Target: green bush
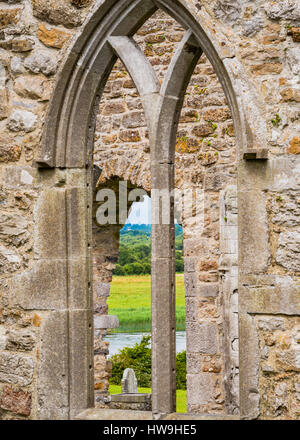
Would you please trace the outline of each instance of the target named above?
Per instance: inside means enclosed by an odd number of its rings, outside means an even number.
[[[176,360],[176,388],[182,390],[186,390],[186,351],[182,351],[182,352],[177,353]]]
[[[114,270],[114,274],[116,275],[123,276],[126,274],[124,269],[121,265],[117,264]]]
[[[110,359],[112,363],[112,376],[110,380],[110,384],[120,385],[124,370],[127,368],[131,368],[134,369],[137,379],[139,387],[151,387],[151,349],[147,347],[149,346],[150,336],[144,336],[139,344],[135,344],[134,348],[126,347],[120,350],[118,354],[114,355]]]
[[[117,354],[113,355],[110,359],[112,363],[112,376],[110,379],[110,384],[119,385],[121,384],[123,373],[126,368],[132,368],[135,372],[139,387],[151,388],[151,348],[148,347],[151,337],[144,335],[139,345],[138,342],[133,348],[127,347],[120,350]],[[176,388],[184,390],[186,389],[186,352],[182,351],[176,355]]]

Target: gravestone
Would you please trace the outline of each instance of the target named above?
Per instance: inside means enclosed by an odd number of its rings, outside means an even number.
[[[136,394],[138,393],[136,376],[134,370],[130,368],[126,368],[128,369],[125,369],[121,383],[122,391],[123,394]]]

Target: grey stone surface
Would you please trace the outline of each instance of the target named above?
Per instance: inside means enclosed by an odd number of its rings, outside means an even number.
[[[18,253],[12,249],[4,247],[5,246],[0,245],[0,273],[11,273],[17,270],[21,267],[21,259]]]
[[[123,373],[121,384],[122,389],[122,393],[129,394],[134,394],[138,393],[138,388],[137,390],[138,385],[136,376],[134,370],[130,368],[126,368]]]
[[[47,420],[68,419],[70,414],[69,387],[69,355],[68,350],[69,346],[68,339],[68,312],[53,312],[49,314],[47,318],[42,321],[41,331],[40,360],[37,377],[38,399],[38,418]]]
[[[93,313],[91,309],[87,310],[71,310],[69,313],[68,328],[69,326],[69,337],[67,341],[69,346],[69,364],[68,369],[69,379],[69,399],[70,411],[69,418],[94,405],[94,372],[93,329]]]
[[[285,330],[284,321],[283,319],[279,318],[260,318],[258,321],[258,328],[264,331],[268,331]]]
[[[96,409],[92,408],[85,411],[79,414],[74,418],[77,420],[123,420],[127,421],[128,420],[153,420],[152,411],[140,411],[128,410],[100,409]]]
[[[7,341],[7,337],[6,335],[7,333],[7,329],[4,327],[0,326],[0,350],[5,350]]]
[[[200,296],[207,297],[217,297],[219,293],[219,284],[217,283],[202,283],[198,285],[198,293]]]
[[[263,275],[250,275],[241,277],[240,282],[241,283],[239,301],[241,307],[249,313],[258,314],[279,314],[290,315],[299,314],[300,309],[299,296],[299,286],[290,276],[286,276],[262,274]]]
[[[96,286],[96,288],[97,296],[101,298],[104,297],[109,297],[110,295],[110,283],[98,283]]]
[[[8,124],[8,128],[12,131],[16,132],[21,131],[29,132],[33,131],[36,127],[38,118],[35,114],[29,111],[25,110],[14,110],[11,115]]]
[[[247,36],[251,36],[256,34],[257,33],[262,29],[263,25],[263,21],[262,17],[258,16],[254,16],[251,20],[248,21],[243,24],[243,35]]]
[[[55,259],[60,258],[62,259],[66,257],[66,242],[65,238],[66,234],[66,200],[65,202],[66,194],[65,189],[55,188],[44,190],[43,192],[37,201],[34,208],[34,218],[35,222],[34,237],[34,250],[35,258],[51,258]]]
[[[239,355],[240,383],[240,404],[241,418],[254,419],[258,417],[259,413],[260,397],[258,380],[259,380],[260,355],[258,334],[253,316],[243,313],[243,307],[240,307],[239,322],[239,327],[240,331],[239,338],[239,346],[248,348],[245,350],[240,350]]]
[[[187,338],[187,350],[192,353],[215,354],[218,349],[216,324],[204,323],[189,322],[186,324]]]
[[[287,52],[287,58],[289,66],[294,75],[299,75],[300,73],[300,48],[298,47],[293,47],[295,48],[290,48]]]
[[[0,352],[0,382],[12,384],[22,386],[26,386],[31,384],[33,379],[34,363],[33,359],[28,356],[12,353]]]
[[[299,271],[300,263],[300,233],[296,231],[286,231],[288,232],[283,232],[279,235],[278,244],[278,248],[276,256],[276,261],[285,268],[291,271]]]
[[[115,394],[110,396],[112,402],[121,402],[130,404],[131,403],[143,403],[147,402],[152,399],[151,398],[151,394],[135,393],[132,393],[128,394]]]
[[[239,204],[239,244],[240,248],[239,259],[240,269],[243,273],[260,272],[265,272],[270,262],[270,253],[268,237],[268,228],[266,206],[265,196],[261,192],[252,190],[253,191],[240,191],[238,196]],[[252,227],[255,223],[255,228]]]
[[[185,295],[188,297],[197,295],[197,287],[198,285],[197,280],[197,276],[195,272],[191,272],[189,273],[185,273],[184,277],[185,291]]]
[[[96,316],[98,315],[94,316],[94,327],[97,329],[111,329],[118,328],[119,326],[119,321],[117,317],[118,316],[108,315]]]
[[[200,373],[196,374],[187,374],[187,381],[188,385],[187,398],[189,405],[204,405],[209,403],[214,400],[213,394],[214,384],[213,379],[211,374],[207,373]]]
[[[278,19],[284,19],[289,20],[296,21],[300,20],[300,3],[296,0],[283,0],[279,2],[275,2],[271,0],[268,0],[264,6],[266,13],[268,17],[275,20]]]
[[[12,296],[11,300],[12,304],[20,306],[26,309],[54,310],[65,309],[67,305],[67,300],[66,267],[66,262],[63,260],[50,261],[44,260],[36,262],[32,270],[27,272],[24,272],[14,277],[12,281]]]
[[[230,23],[235,22],[240,16],[242,12],[242,4],[241,0],[218,0],[218,1],[214,7],[214,11],[215,15],[217,18]]]
[[[7,339],[6,348],[7,350],[24,351],[31,351],[33,347],[34,347],[36,342],[36,338],[33,332],[25,329],[26,330],[9,330],[7,333]]]
[[[25,59],[24,66],[33,73],[42,73],[47,76],[53,75],[57,68],[57,63],[55,59],[51,53],[46,51],[37,51]]]

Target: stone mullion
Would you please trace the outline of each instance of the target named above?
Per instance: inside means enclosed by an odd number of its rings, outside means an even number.
[[[152,161],[151,168],[152,190],[151,194],[153,219],[152,224],[152,274],[151,285],[152,307],[152,368],[153,412],[158,415],[176,412],[176,325],[175,302],[175,245],[174,222],[174,204],[168,196],[173,189],[174,175],[174,165]],[[170,210],[169,224],[163,224],[165,211]],[[166,193],[166,200],[160,197],[161,189]],[[155,224],[155,217],[157,213],[159,223]],[[155,149],[154,145],[149,147]]]

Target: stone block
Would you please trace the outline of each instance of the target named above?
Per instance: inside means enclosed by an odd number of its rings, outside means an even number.
[[[32,2],[33,12],[34,16],[42,20],[44,20],[52,24],[62,25],[68,28],[72,28],[78,26],[82,23],[83,18],[80,11],[70,3],[74,3],[66,0],[33,0]]]
[[[40,362],[37,374],[37,386],[38,418],[46,420],[63,420],[69,418],[69,347],[68,340],[69,336],[68,325],[68,312],[64,311],[62,312],[51,312],[46,319],[43,319],[41,327]]]
[[[111,329],[118,328],[119,326],[119,321],[117,317],[118,316],[108,315],[104,315],[102,316],[94,316],[94,325],[95,329]]]
[[[186,322],[192,322],[197,321],[198,317],[198,299],[194,297],[186,297]]]
[[[47,76],[50,76],[54,74],[57,68],[57,62],[52,52],[44,50],[40,50],[33,53],[33,54],[26,58],[24,62],[24,66],[31,72],[35,74],[42,73]]]
[[[15,272],[16,271],[21,268],[21,259],[18,253],[12,248],[7,248],[3,246],[0,245],[0,273],[6,274]]]
[[[67,273],[66,262],[63,260],[50,261],[42,260],[36,262],[32,270],[28,272],[24,272],[14,277],[12,281],[11,294],[11,303],[15,306],[19,306],[25,309],[30,310],[34,309],[41,310],[50,310],[63,309],[67,307]]]
[[[110,283],[97,283],[95,287],[97,296],[100,298],[106,298],[110,296]]]
[[[7,335],[6,337],[7,331],[6,327],[2,326],[0,326],[0,350],[5,350],[7,341]]]
[[[0,382],[12,384],[20,386],[26,386],[31,384],[33,379],[34,363],[32,358],[24,355],[12,353],[0,352]]]
[[[66,193],[64,189],[54,188],[44,190],[39,199],[38,199],[34,209],[34,220],[35,224],[34,231],[34,252],[35,258],[63,259],[66,258],[67,253],[66,244]]]
[[[36,340],[35,336],[31,331],[27,330],[14,330],[12,329],[7,331],[7,341],[6,348],[7,350],[26,351],[31,351],[33,348],[35,344]]]
[[[33,131],[37,126],[37,119],[38,121],[37,115],[29,111],[16,109],[17,110],[13,110],[8,122],[8,127],[11,131],[18,132],[23,131],[27,133]]]
[[[31,412],[31,393],[29,392],[17,389],[7,386],[5,386],[2,391],[1,395],[0,404],[0,408],[11,412],[25,416],[29,416]]]
[[[24,188],[29,189],[33,187],[37,182],[37,171],[29,166],[6,166],[3,171],[3,181],[6,188],[11,189],[16,189]]]
[[[239,257],[240,269],[242,273],[262,272],[266,271],[270,263],[270,249],[266,207],[266,199],[264,194],[259,191],[239,191]]]
[[[282,318],[278,318],[270,317],[271,318],[266,317],[264,318],[259,318],[258,321],[258,328],[263,331],[267,331],[272,332],[278,330],[285,330],[284,320]]]
[[[187,336],[187,351],[191,353],[216,354],[218,350],[217,331],[216,325],[212,323],[207,323],[187,322],[186,326]]]
[[[197,275],[195,272],[191,272],[189,273],[185,273],[184,278],[185,289],[185,293],[186,297],[195,297],[197,294]]]
[[[66,191],[67,211],[67,222],[68,244],[68,253],[71,258],[78,257],[83,257],[87,256],[87,247],[93,244],[88,242],[87,225],[86,214],[89,203],[88,197],[86,189],[80,188],[71,188]]]
[[[187,400],[190,405],[205,405],[214,402],[214,389],[215,375],[208,373],[200,373],[196,374],[187,374]]]
[[[51,28],[42,24],[39,25],[39,26],[37,35],[40,41],[46,46],[61,49],[68,40],[70,36],[70,34],[59,29],[55,28]]]
[[[240,389],[240,399],[241,417],[244,419],[248,419],[257,418],[259,414],[260,397],[258,380],[259,378],[260,354],[259,338],[254,318],[248,314],[242,313],[240,308],[239,321],[239,347],[243,347],[239,353]],[[240,298],[244,295],[241,292]]]
[[[201,372],[202,372],[202,363],[201,354],[197,353],[189,353],[188,351],[186,361],[187,359],[187,374],[197,374]]]
[[[200,297],[217,297],[219,294],[219,284],[217,283],[200,283],[198,286],[198,293]]]
[[[91,270],[91,260],[84,258],[78,258],[74,259],[70,259],[68,263],[68,285],[69,307],[70,310],[75,309],[87,309],[92,307],[92,284],[90,280],[91,278],[90,274]]]
[[[249,275],[241,277],[240,282],[241,283],[239,301],[242,309],[254,314],[281,314],[292,315],[300,313],[300,288],[298,283],[288,276],[272,275]]]
[[[276,262],[278,263],[291,272],[299,271],[300,261],[300,233],[296,231],[287,231],[285,232],[281,232],[279,236],[278,243],[278,247],[276,255]]]
[[[220,242],[220,252],[224,254],[238,254],[238,240],[234,239],[222,239]]]
[[[300,347],[298,346],[293,346],[291,349],[287,350],[277,350],[276,353],[276,365],[286,371],[293,371],[300,372]]]
[[[185,258],[184,261],[184,267],[185,273],[188,273],[195,272],[195,259],[191,258]]]
[[[109,404],[109,408],[114,409],[123,410],[121,411],[132,410],[147,411],[151,411],[152,405],[151,394],[142,394],[117,394],[111,396],[111,400]]]
[[[93,321],[93,312],[90,310],[74,310],[69,313],[69,376],[70,414],[72,418],[80,412],[94,405],[94,366],[93,335],[94,330]]]
[[[0,30],[2,30],[7,29],[7,28],[16,26],[18,24],[20,17],[21,9],[19,8],[14,8],[10,9],[2,9],[0,12]]]

